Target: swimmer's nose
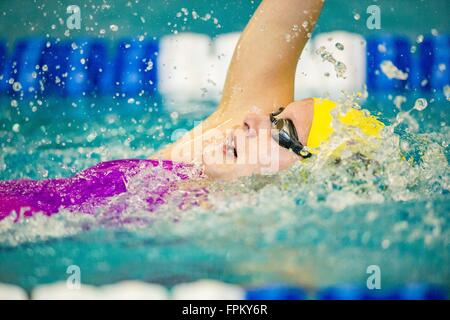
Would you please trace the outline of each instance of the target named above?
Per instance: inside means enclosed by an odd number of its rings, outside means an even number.
[[[256,136],[257,133],[259,129],[261,129],[264,119],[262,116],[255,114],[248,114],[244,119],[242,129],[246,132],[248,136]]]

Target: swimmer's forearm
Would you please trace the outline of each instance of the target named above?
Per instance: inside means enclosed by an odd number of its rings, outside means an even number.
[[[319,16],[324,0],[263,0],[242,34],[233,56],[228,72],[221,105],[240,105],[235,100],[248,100],[256,104],[265,104],[269,101],[276,105],[285,105],[293,100],[295,72],[296,66],[301,53]]]

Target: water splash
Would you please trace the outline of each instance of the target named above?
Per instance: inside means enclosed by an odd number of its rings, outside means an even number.
[[[324,46],[322,46],[315,51],[318,56],[319,54],[322,59],[322,61],[326,61],[332,64],[334,67],[336,74],[337,78],[346,78],[345,75],[347,69],[346,65],[342,62],[334,58],[332,54],[329,51],[328,52]]]
[[[441,266],[449,262],[446,253],[450,238],[448,217],[450,185],[449,169],[445,141],[450,141],[450,130],[445,126],[430,133],[419,133],[420,123],[413,117],[419,110],[410,105],[410,110],[405,111],[382,130],[380,139],[363,135],[358,128],[348,127],[334,120],[332,124],[335,132],[316,156],[276,175],[247,177],[233,182],[198,182],[173,194],[168,203],[149,215],[142,202],[149,189],[158,185],[150,185],[144,174],[129,182],[129,193],[117,196],[90,216],[62,211],[50,219],[39,215],[13,224],[8,219],[0,223],[0,240],[3,247],[10,245],[9,252],[27,252],[21,244],[27,243],[34,248],[43,246],[43,241],[50,241],[48,247],[57,247],[61,242],[61,252],[54,254],[64,261],[71,255],[62,249],[75,247],[81,242],[95,248],[85,258],[97,266],[99,253],[121,252],[123,246],[130,253],[127,259],[106,261],[108,268],[125,268],[132,261],[141,261],[148,266],[169,266],[174,279],[194,277],[201,275],[221,277],[222,280],[252,283],[264,281],[287,281],[304,285],[321,285],[341,281],[363,281],[365,276],[364,268],[374,261],[381,264],[386,281],[391,284],[395,281],[432,281],[445,284],[448,274]],[[137,222],[112,227],[107,211],[126,202],[123,218]],[[360,108],[356,93],[342,97],[335,112],[345,112],[351,108]],[[123,157],[132,150],[127,147],[108,151]],[[146,278],[159,280],[160,272],[146,272]],[[62,152],[67,157],[77,157],[76,148],[73,153]],[[217,274],[207,273],[216,267],[220,269]],[[145,269],[134,268],[127,276]],[[161,179],[170,178],[161,173]],[[206,185],[208,194],[202,190]]]
[[[404,72],[400,70],[389,60],[384,60],[380,65],[381,71],[390,79],[406,80],[408,77],[408,73]]]

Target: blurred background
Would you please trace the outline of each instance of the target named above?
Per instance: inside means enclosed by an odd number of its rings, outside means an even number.
[[[260,1],[240,0],[223,1],[219,0],[194,0],[186,2],[171,0],[106,1],[102,0],[80,1],[10,0],[1,0],[0,5],[0,37],[7,39],[10,44],[20,37],[41,35],[64,38],[66,14],[66,7],[73,4],[79,6],[82,12],[82,29],[72,31],[71,36],[94,36],[115,39],[131,35],[137,36],[145,33],[149,36],[159,37],[178,31],[184,31],[204,33],[212,36],[224,33],[239,31],[243,29]],[[327,0],[315,33],[337,30],[343,30],[367,35],[380,32],[379,30],[370,30],[366,28],[367,7],[374,4],[380,6],[382,15],[382,31],[400,33],[411,36],[429,33],[433,27],[439,31],[449,30],[448,18],[450,2],[446,0]],[[211,19],[207,21],[189,18],[185,21],[176,17],[183,7],[197,12],[200,17],[210,13]],[[119,29],[114,33],[109,27],[114,23]],[[213,23],[216,18],[217,24]]]
[[[50,219],[41,216],[16,222],[0,221],[0,282],[16,284],[29,291],[42,284],[66,281],[66,267],[74,262],[86,270],[83,282],[98,285],[133,279],[170,286],[200,279],[215,279],[249,287],[283,282],[315,288],[351,283],[337,289],[330,297],[363,298],[359,290],[366,280],[366,267],[374,262],[381,266],[386,286],[403,288],[397,298],[432,297],[429,284],[437,284],[449,290],[449,152],[450,48],[450,0],[327,0],[311,40],[302,55],[297,73],[296,96],[328,96],[353,99],[358,91],[363,99],[357,101],[390,126],[385,149],[375,161],[380,167],[373,174],[351,165],[296,168],[272,185],[253,177],[241,185],[218,186],[213,209],[206,214],[193,210],[187,213],[168,209],[142,230],[134,227],[107,228],[94,218],[86,222],[80,214],[62,213]],[[237,39],[260,1],[181,0],[86,1],[0,0],[0,180],[27,178],[38,179],[68,177],[101,161],[129,158],[145,158],[209,115],[217,107],[222,83]],[[79,5],[81,12],[81,30],[67,30],[68,5]],[[367,8],[372,5],[380,6],[381,29],[367,29]],[[334,56],[334,62],[325,61],[315,51],[323,46]],[[335,76],[344,64],[346,79]],[[149,216],[146,210],[129,215]]]

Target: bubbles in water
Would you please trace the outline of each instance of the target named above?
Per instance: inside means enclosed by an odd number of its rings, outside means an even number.
[[[419,111],[422,111],[426,109],[428,105],[428,104],[427,100],[423,98],[418,98],[415,103],[414,108],[415,109]]]
[[[356,21],[360,20],[361,17],[359,13],[355,13],[353,17]]]
[[[119,28],[117,25],[113,24],[111,25],[110,26],[110,30],[114,32],[117,32]]]
[[[18,105],[18,101],[14,99],[12,99],[10,104],[11,104],[12,107],[17,107]]]

